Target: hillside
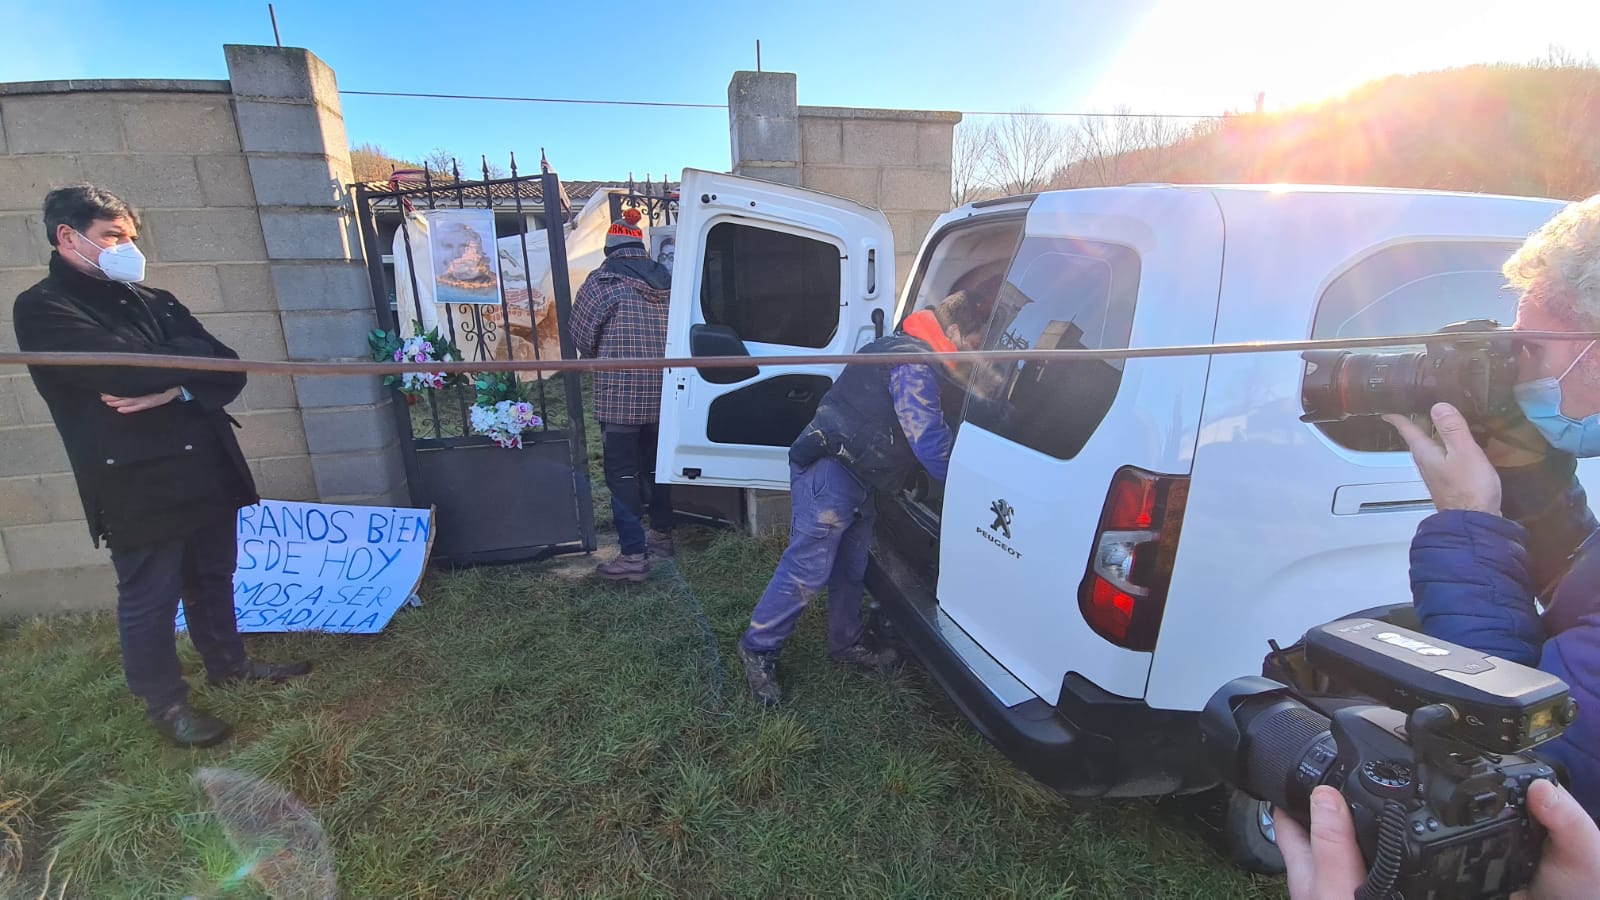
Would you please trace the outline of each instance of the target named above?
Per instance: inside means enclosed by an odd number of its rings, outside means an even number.
[[[1073,162],[1056,170],[1051,185],[1061,187],[1145,181],[1251,183],[1298,182],[1444,189],[1577,199],[1600,191],[1600,67],[1561,61],[1522,66],[1476,66],[1373,81],[1342,97],[1279,112],[1229,116],[1198,127],[1174,141],[1088,140],[1095,124],[1085,122],[1074,135]],[[1136,119],[1099,123],[1100,130],[1141,128]],[[1120,152],[1096,152],[1096,147],[1114,147]]]

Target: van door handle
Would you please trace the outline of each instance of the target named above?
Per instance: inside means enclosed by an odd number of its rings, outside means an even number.
[[[1341,486],[1335,490],[1332,511],[1334,515],[1354,515],[1387,512],[1432,510],[1434,506],[1425,484],[1421,481],[1409,482]]]
[[[811,391],[800,389],[790,389],[786,395],[786,399],[791,402],[808,402],[815,394]]]

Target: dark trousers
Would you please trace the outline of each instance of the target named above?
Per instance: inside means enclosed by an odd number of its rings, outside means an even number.
[[[828,650],[837,654],[862,640],[861,607],[876,515],[875,501],[870,492],[841,462],[826,456],[806,467],[791,466],[791,537],[768,586],[753,611],[750,624],[741,641],[749,651],[768,653],[777,651],[794,630],[806,606],[826,587],[828,591]]]
[[[188,630],[210,676],[220,678],[238,672],[248,659],[237,626],[233,597],[233,583],[237,546],[235,513],[226,511],[206,516],[194,530],[183,536],[132,548],[112,549],[111,558],[118,580],[118,624],[125,678],[132,693],[142,699],[153,713],[187,699],[188,687],[183,678],[176,650],[175,618],[181,597]]]
[[[645,511],[648,506],[651,529],[669,533],[674,525],[669,486],[655,481],[657,452],[658,426],[654,423],[643,425],[619,425],[604,423],[603,464],[606,484],[610,492],[613,517],[623,555],[645,554],[647,545],[643,521]]]

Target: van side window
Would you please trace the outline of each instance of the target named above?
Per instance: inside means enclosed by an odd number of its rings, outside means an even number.
[[[1023,241],[1001,291],[984,343],[985,349],[1099,349],[1128,347],[1138,291],[1141,263],[1135,250],[1119,245],[1065,238],[1034,237]],[[966,419],[970,423],[1059,459],[1071,459],[1080,452],[1111,407],[1122,379],[1123,360],[1081,360],[1042,362],[1025,360],[1017,362],[986,362],[973,367]]]
[[[834,245],[797,235],[751,226],[725,222],[714,225],[707,234],[701,292],[701,309],[707,324],[731,326],[743,341],[817,348],[828,346],[839,324],[841,296],[841,254]]]
[[[1487,317],[1509,326],[1514,318],[1517,296],[1507,290],[1500,268],[1517,246],[1498,242],[1435,242],[1408,243],[1385,248],[1362,260],[1332,281],[1319,300],[1311,333],[1313,339],[1349,338],[1428,333],[1454,322]],[[1351,450],[1374,452],[1398,452],[1406,449],[1394,429],[1376,417],[1358,417],[1318,426],[1333,441]],[[1376,348],[1367,352],[1417,351],[1421,346]]]

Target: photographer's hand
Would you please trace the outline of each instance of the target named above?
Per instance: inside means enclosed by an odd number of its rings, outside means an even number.
[[[1501,511],[1501,486],[1498,474],[1484,451],[1474,440],[1466,421],[1454,407],[1443,402],[1432,406],[1431,415],[1440,438],[1437,442],[1407,418],[1388,414],[1383,418],[1397,430],[1411,451],[1415,462],[1438,510],[1473,510],[1499,515]]]
[[[1548,830],[1548,836],[1530,888],[1513,896],[1530,900],[1577,900],[1594,897],[1600,888],[1600,828],[1569,792],[1552,782],[1540,780],[1533,783],[1529,788],[1528,805],[1531,813]]]
[[[1277,845],[1285,861],[1290,900],[1349,900],[1366,881],[1368,870],[1357,841],[1353,818],[1344,797],[1333,787],[1319,786],[1313,790],[1310,800],[1311,827],[1309,832],[1288,814],[1275,809],[1273,816]]]

